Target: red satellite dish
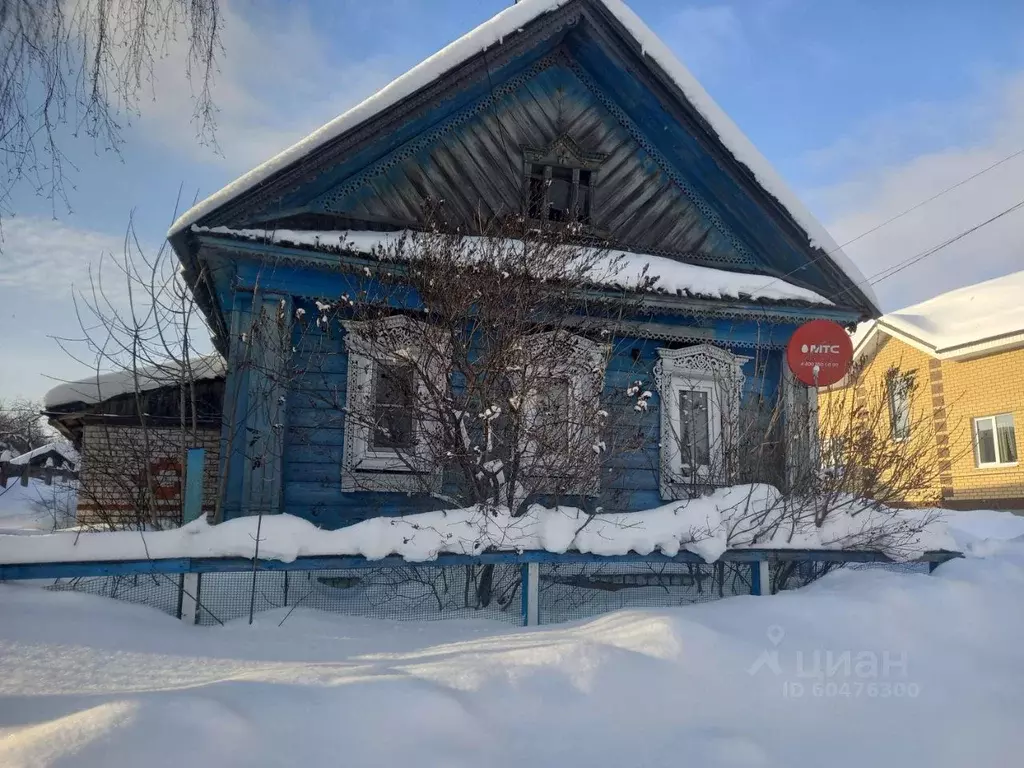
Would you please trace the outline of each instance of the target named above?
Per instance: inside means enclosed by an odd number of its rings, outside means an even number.
[[[843,327],[834,322],[826,320],[814,320],[800,326],[794,333],[787,346],[786,357],[790,369],[799,381],[809,386],[822,387],[837,383],[846,375],[852,361],[853,353],[852,341]]]

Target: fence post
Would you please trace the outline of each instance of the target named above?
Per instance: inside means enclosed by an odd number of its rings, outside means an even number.
[[[186,464],[183,512],[183,524],[187,524],[197,519],[201,515],[203,496],[203,477],[205,453],[204,448],[189,448],[186,454]]]
[[[762,559],[751,563],[752,573],[752,585],[751,594],[756,595],[771,595],[771,589],[769,563],[768,559]]]
[[[189,573],[182,574],[182,584],[181,619],[184,623],[193,625],[197,623],[199,606],[200,582],[200,573]]]
[[[524,626],[537,626],[539,622],[539,563],[524,563],[521,567],[521,590],[522,622]]]

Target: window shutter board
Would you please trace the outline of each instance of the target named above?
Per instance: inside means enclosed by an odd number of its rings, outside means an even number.
[[[783,415],[785,439],[786,473],[786,482],[789,490],[798,482],[801,470],[808,471],[818,466],[820,459],[817,417],[818,405],[818,391],[813,387],[807,387],[797,380],[788,367],[783,367]]]

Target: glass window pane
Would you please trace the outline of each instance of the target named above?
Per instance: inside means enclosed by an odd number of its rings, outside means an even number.
[[[578,193],[577,220],[582,223],[586,224],[590,223],[590,215],[591,203],[590,188],[581,184]]]
[[[568,220],[572,197],[572,191],[571,170],[569,170],[569,179],[553,177],[549,189],[549,198],[548,219],[563,222]],[[555,168],[554,171],[567,170]]]
[[[887,383],[892,437],[897,440],[905,439],[909,436],[910,428],[910,391],[909,384],[899,375],[890,377]]]
[[[710,458],[710,444],[708,402],[708,392],[684,390],[679,393],[680,400],[679,405],[680,423],[679,427],[680,439],[680,447],[683,469],[694,468],[708,465]]]
[[[580,170],[579,175],[579,182],[580,186],[590,186],[591,174],[590,170]]]
[[[552,179],[562,181],[572,182],[573,174],[573,170],[570,168],[556,166],[552,166]]]
[[[1000,462],[1011,463],[1017,461],[1017,455],[1014,422],[1012,414],[1004,414],[995,418],[996,425],[998,452]]]
[[[412,367],[403,365],[378,365],[375,372],[374,393],[374,426],[372,438],[372,449],[410,449],[414,443],[412,398],[414,382]]]
[[[976,441],[978,450],[978,460],[980,464],[993,463],[996,461],[995,443],[994,436],[993,423],[991,419],[975,420]]]
[[[550,379],[541,383],[537,398],[537,410],[535,431],[539,439],[541,453],[551,455],[565,455],[569,448],[570,411],[569,382],[564,379]]]

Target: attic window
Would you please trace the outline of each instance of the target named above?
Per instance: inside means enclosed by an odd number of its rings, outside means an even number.
[[[530,219],[589,224],[591,220],[591,194],[592,174],[590,170],[550,164],[529,163],[527,214]]]

